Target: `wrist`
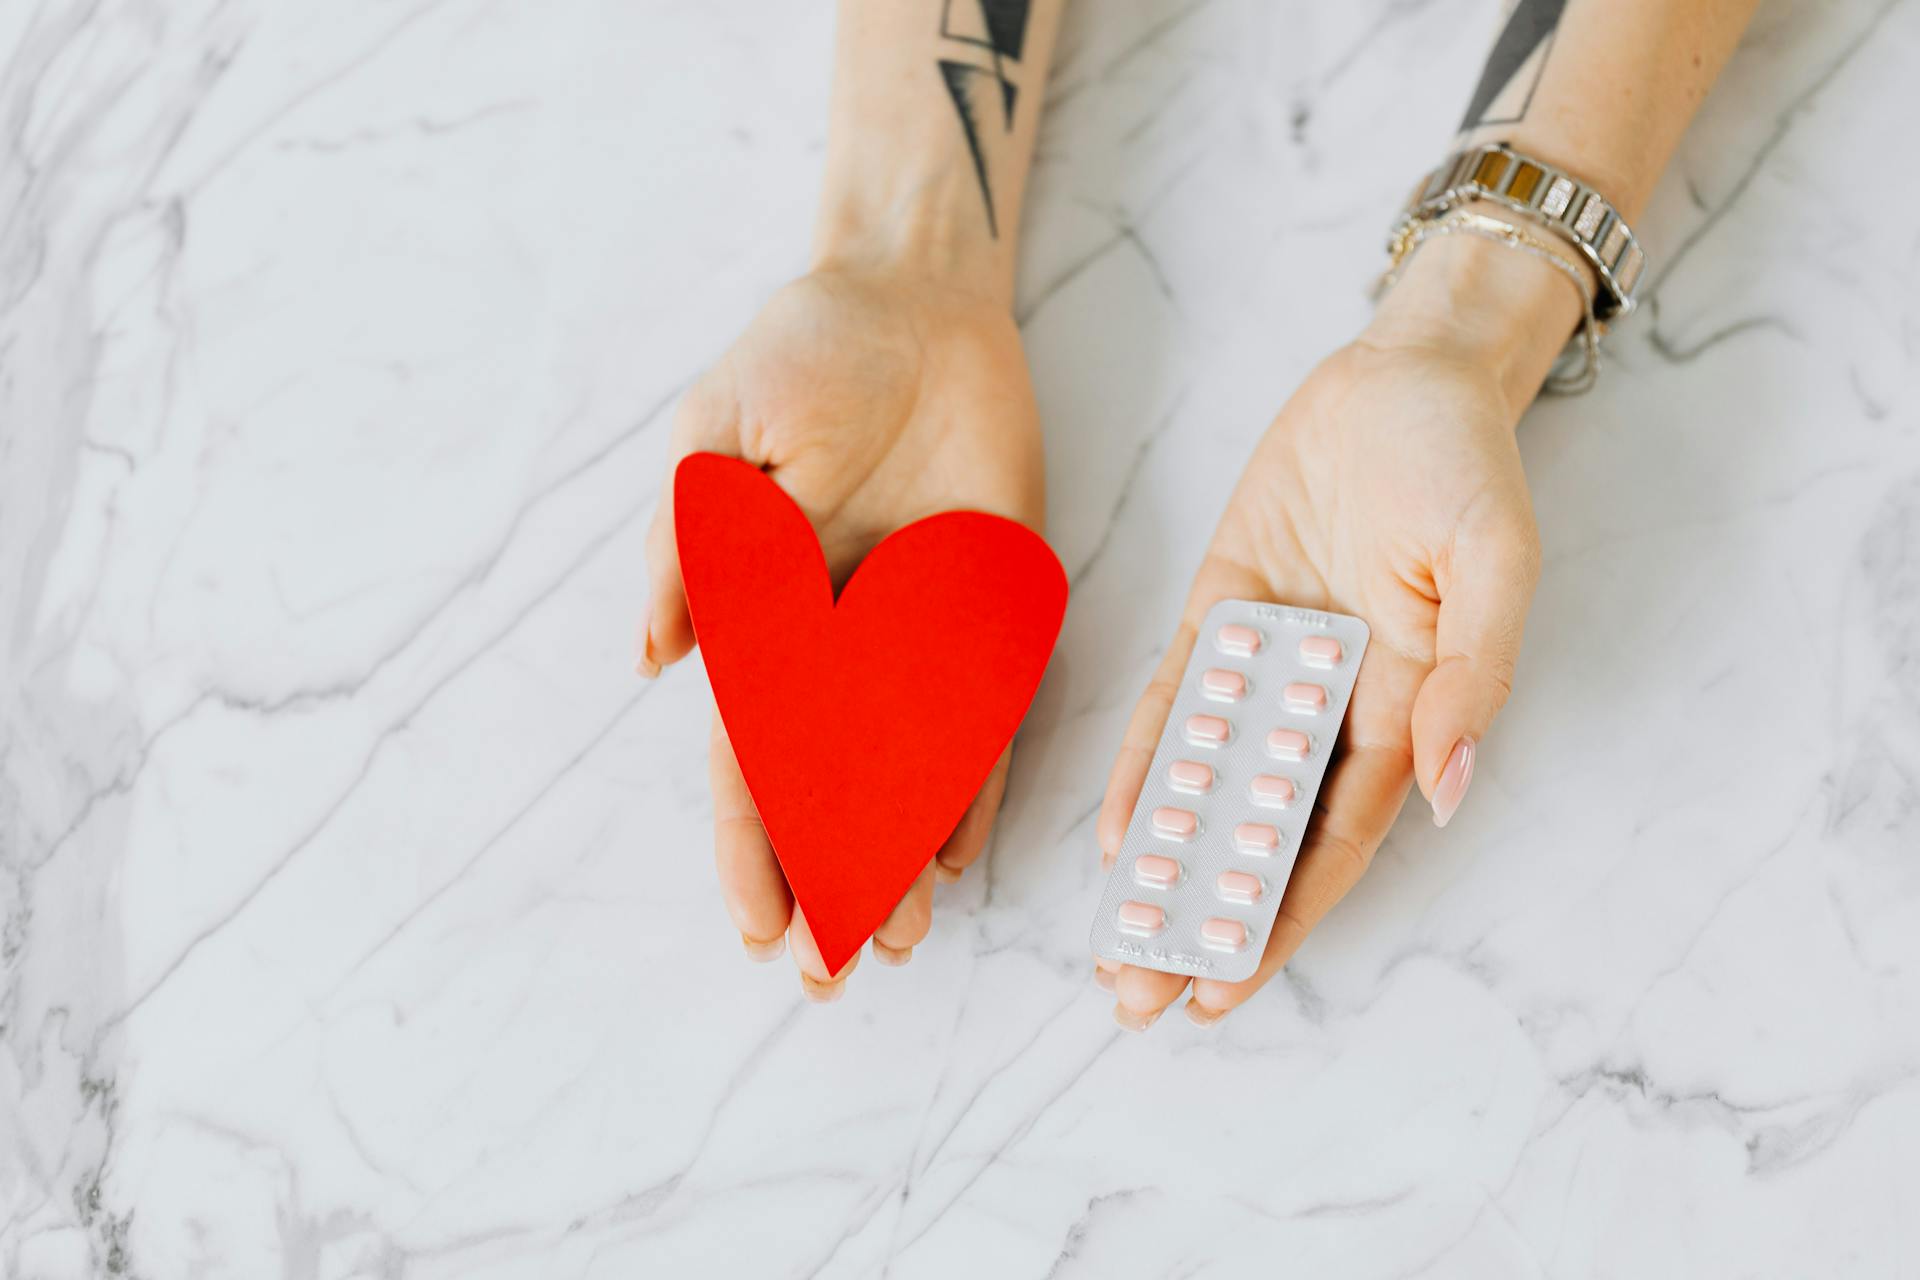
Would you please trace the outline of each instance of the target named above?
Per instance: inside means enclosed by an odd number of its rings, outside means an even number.
[[[979,188],[971,173],[954,173],[949,166],[928,172],[908,167],[831,172],[817,220],[812,259],[813,270],[838,270],[916,280],[970,294],[1010,307],[1012,298],[1012,246],[1010,238],[996,239],[987,229]]]
[[[1583,301],[1574,285],[1560,270],[1530,253],[1473,234],[1435,235],[1417,249],[1379,305],[1362,338],[1372,347],[1418,349],[1479,366],[1498,382],[1512,410],[1514,421],[1537,394],[1554,361],[1581,321]],[[1570,251],[1558,255],[1584,272],[1588,268]]]

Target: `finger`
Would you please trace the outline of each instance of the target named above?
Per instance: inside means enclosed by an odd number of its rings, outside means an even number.
[[[1330,768],[1300,855],[1292,871],[1259,966],[1252,977],[1235,983],[1203,978],[1195,979],[1187,1016],[1205,1026],[1243,1003],[1290,960],[1307,935],[1361,878],[1397,816],[1411,783],[1411,765],[1404,747],[1391,744],[1352,745]]]
[[[886,965],[897,966],[906,964],[911,957],[913,948],[925,938],[930,928],[934,879],[934,862],[930,859],[903,896],[873,935],[873,950],[877,960]]]
[[[1259,575],[1211,551],[1197,574],[1174,637],[1132,715],[1110,776],[1095,828],[1103,866],[1110,868],[1117,856],[1133,810],[1137,802],[1198,635],[1198,629],[1208,610],[1222,598],[1262,598],[1267,592]]]
[[[715,857],[724,902],[750,957],[764,963],[780,955],[794,906],[792,896],[727,739],[718,713],[713,718],[710,740],[709,775],[715,810]]]
[[[845,978],[858,966],[860,951],[856,950],[837,974],[828,975],[822,956],[801,909],[796,904],[788,931],[788,941],[801,981],[804,993],[809,1000],[822,1003],[838,1000],[844,993]]]
[[[674,474],[679,462],[690,453],[703,451],[738,455],[737,405],[723,367],[718,367],[691,386],[676,411],[665,478],[645,544],[649,584],[647,610],[637,638],[636,668],[643,676],[656,677],[662,668],[688,654],[695,639],[677,552],[673,505]]]
[[[1413,707],[1412,726],[1416,777],[1440,827],[1449,822],[1471,782],[1475,751],[1510,692],[1527,612],[1539,570],[1540,552],[1531,517],[1523,504],[1457,534],[1446,566],[1435,637],[1435,666],[1423,681]]]
[[[1117,1024],[1130,1031],[1143,1031],[1153,1023],[1187,986],[1189,980],[1186,975],[1166,973],[1125,964],[1115,975],[1115,998],[1114,1017]]]
[[[959,880],[962,872],[975,861],[985,848],[1004,795],[1009,770],[1012,747],[1009,743],[954,830],[936,854],[932,869],[936,879],[944,884]]]

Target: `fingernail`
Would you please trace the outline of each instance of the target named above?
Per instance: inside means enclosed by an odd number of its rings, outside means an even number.
[[[845,985],[844,979],[826,983],[819,982],[803,972],[801,978],[804,994],[808,1000],[817,1003],[828,1003],[836,1001],[844,995]]]
[[[756,940],[741,932],[741,942],[749,958],[758,963],[768,963],[780,957],[785,952],[786,944],[784,934],[767,941]]]
[[[1210,1027],[1219,1021],[1224,1015],[1226,1011],[1214,1010],[1201,1005],[1197,1000],[1190,998],[1183,1007],[1189,1021],[1200,1027]]]
[[[962,877],[962,871],[950,867],[936,857],[934,861],[934,871],[936,883],[947,884],[958,882]]]
[[[660,673],[661,668],[653,656],[650,634],[650,616],[643,619],[637,635],[636,646],[636,670],[639,675],[649,679],[657,677]]]
[[[1093,982],[1101,989],[1110,993],[1116,990],[1117,981],[1115,975],[1107,970],[1097,967],[1093,973]]]
[[[1154,1024],[1162,1011],[1156,1011],[1149,1015],[1142,1015],[1134,1012],[1122,1004],[1116,1003],[1113,1013],[1115,1022],[1123,1029],[1133,1032],[1143,1032]]]
[[[1475,742],[1470,738],[1462,737],[1454,746],[1433,793],[1433,816],[1436,827],[1445,827],[1454,815],[1466,793],[1472,779],[1475,755]]]
[[[1101,866],[1103,871],[1111,871],[1117,859],[1116,852],[1102,849],[1101,854]]]
[[[913,948],[909,947],[896,949],[881,943],[876,939],[872,943],[872,949],[876,959],[881,964],[893,967],[903,966],[912,958]]]

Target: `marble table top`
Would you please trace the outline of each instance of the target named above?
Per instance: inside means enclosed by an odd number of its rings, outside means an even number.
[[[1077,0],[1063,33],[1034,180],[1018,303],[1048,430],[1052,538],[1074,582],[1063,641],[1020,739],[1003,821],[983,866],[939,895],[933,935],[903,970],[864,964],[838,1005],[805,1005],[789,967],[747,963],[715,890],[702,757],[709,695],[697,660],[650,686],[631,674],[648,524],[677,393],[805,255],[823,148],[829,5],[111,0],[0,6],[0,1276],[49,1277],[1888,1275],[1920,1274],[1920,168],[1912,164],[1920,3],[1794,0],[1766,4],[1645,218],[1652,305],[1617,335],[1596,393],[1537,406],[1521,429],[1547,556],[1516,689],[1457,822],[1437,832],[1416,800],[1363,882],[1270,990],[1208,1034],[1176,1017],[1128,1036],[1090,979],[1085,930],[1100,884],[1091,821],[1113,750],[1241,458],[1306,367],[1361,323],[1387,220],[1410,181],[1441,150],[1499,16],[1494,0]]]

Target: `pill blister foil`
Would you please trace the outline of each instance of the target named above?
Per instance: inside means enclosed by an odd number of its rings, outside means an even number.
[[[1147,968],[1229,981],[1248,979],[1257,968],[1294,863],[1298,856],[1367,645],[1369,628],[1357,617],[1260,602],[1229,600],[1217,603],[1206,615],[1090,931],[1094,954]],[[1215,772],[1211,790],[1199,796],[1173,787],[1168,770],[1180,760],[1207,765]],[[1292,802],[1285,808],[1262,807],[1252,799],[1251,784],[1261,774],[1286,778],[1295,786]],[[1202,691],[1202,676],[1211,669],[1239,672],[1248,684],[1239,701],[1221,701]],[[1195,715],[1220,717],[1232,726],[1228,741],[1218,746],[1196,745],[1186,737],[1187,723]],[[1183,841],[1156,832],[1153,814],[1164,807],[1196,813],[1199,830]],[[1246,927],[1246,941],[1238,950],[1223,950],[1202,940],[1202,927],[1211,919],[1238,921]],[[1277,830],[1279,844],[1269,856],[1246,852],[1234,840],[1241,823],[1265,824]],[[1175,859],[1181,865],[1178,882],[1166,887],[1142,883],[1136,863],[1150,854]],[[1310,739],[1304,760],[1276,759],[1267,749],[1268,734],[1275,729],[1298,730]],[[1251,904],[1223,899],[1219,887],[1221,873],[1238,871],[1259,877],[1260,897]],[[1121,908],[1131,902],[1162,909],[1164,926],[1150,936],[1121,926]],[[1325,688],[1325,709],[1310,714],[1288,709],[1281,690],[1296,682]],[[1330,667],[1311,665],[1301,657],[1301,640],[1316,636],[1333,638],[1341,647],[1340,661]],[[1247,626],[1259,634],[1259,650],[1248,657],[1224,651],[1219,640],[1222,627]]]

